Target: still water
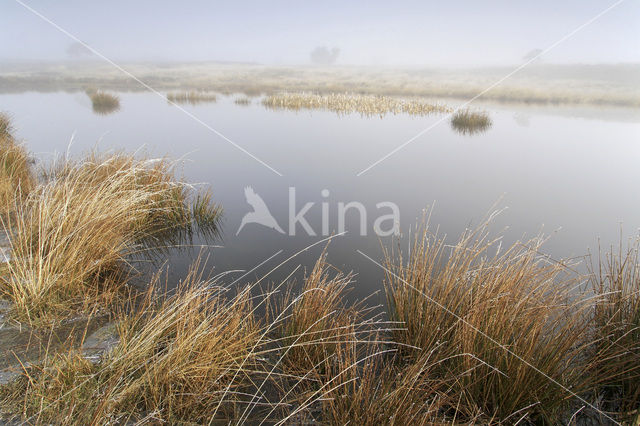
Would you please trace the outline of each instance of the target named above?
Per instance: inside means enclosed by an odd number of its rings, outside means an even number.
[[[638,233],[640,226],[640,115],[637,111],[586,108],[483,105],[494,123],[487,132],[473,136],[457,134],[445,120],[362,175],[358,173],[439,120],[442,116],[412,117],[402,115],[367,118],[356,114],[343,116],[321,111],[267,111],[256,98],[249,106],[236,105],[233,97],[223,97],[216,103],[181,106],[283,175],[277,174],[153,93],[121,93],[121,110],[109,115],[95,115],[85,93],[25,93],[0,96],[0,109],[11,113],[17,135],[41,163],[66,152],[76,156],[97,146],[101,150],[139,150],[150,155],[185,159],[182,173],[188,181],[211,186],[216,200],[225,208],[222,238],[204,251],[213,274],[235,270],[224,278],[230,282],[240,278],[246,282],[262,276],[293,253],[322,239],[323,221],[329,232],[338,231],[339,203],[360,202],[367,211],[366,236],[360,235],[360,218],[355,210],[348,210],[344,234],[333,239],[329,247],[329,261],[340,269],[357,273],[354,295],[360,298],[382,288],[383,272],[357,250],[379,261],[383,246],[405,245],[409,231],[421,218],[423,209],[434,204],[431,221],[440,233],[455,238],[467,227],[478,223],[493,207],[506,208],[492,224],[495,231],[504,230],[505,244],[542,233],[550,237],[544,251],[555,258],[582,256],[602,243],[603,247]],[[243,216],[251,210],[244,193],[247,186],[262,198],[284,233],[250,222],[236,235]],[[380,238],[372,231],[375,219],[391,210],[375,206],[382,202],[396,203],[400,213],[400,239]],[[309,268],[325,246],[320,243],[268,276],[270,281],[278,281],[300,264]],[[182,276],[200,248],[173,251],[167,262],[172,280]],[[289,235],[290,191],[295,191],[295,212],[312,203],[304,217],[316,235],[312,237],[298,224],[294,236]]]

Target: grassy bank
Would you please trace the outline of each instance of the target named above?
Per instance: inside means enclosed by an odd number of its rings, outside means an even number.
[[[410,235],[410,250],[388,249],[384,258],[386,307],[347,302],[354,275],[341,272],[327,262],[326,250],[298,284],[288,279],[271,284],[267,275],[245,286],[228,287],[221,277],[208,278],[204,264],[196,260],[185,280],[173,283],[161,271],[148,279],[143,289],[129,286],[132,256],[143,256],[200,232],[218,233],[220,210],[207,192],[197,192],[177,177],[173,163],[165,159],[144,159],[124,153],[108,154],[90,153],[77,160],[69,160],[47,167],[25,187],[23,178],[12,180],[4,221],[10,239],[11,258],[2,265],[1,296],[12,304],[11,319],[36,327],[54,327],[65,319],[108,311],[115,322],[115,343],[97,358],[89,358],[75,341],[22,368],[22,375],[0,388],[0,413],[13,420],[31,424],[181,423],[362,424],[574,424],[579,421],[637,423],[640,404],[640,295],[639,242],[594,259],[592,271],[585,276],[574,271],[569,261],[553,261],[542,255],[540,238],[501,247],[501,239],[488,231],[490,220],[450,241],[433,232],[427,223]]]
[[[71,348],[26,369],[23,375],[0,390],[5,410],[32,423],[178,422],[318,422],[322,424],[469,424],[566,424],[583,419],[601,422],[631,422],[638,414],[637,382],[640,372],[636,334],[640,282],[633,266],[617,269],[630,279],[621,293],[615,275],[592,276],[598,285],[595,296],[588,292],[575,295],[576,279],[566,268],[537,255],[538,240],[517,244],[498,255],[485,227],[463,234],[451,248],[426,228],[416,234],[409,257],[388,251],[386,289],[390,319],[383,322],[375,309],[345,302],[353,278],[336,271],[322,256],[299,288],[286,281],[261,292],[259,283],[231,290],[215,280],[204,279],[198,262],[173,295],[158,295],[158,276],[149,283],[149,289],[136,308],[119,311],[118,343],[95,363]],[[627,253],[609,258],[626,265]],[[257,314],[266,307],[269,315]]]
[[[136,64],[125,64],[129,71],[156,90],[169,91],[197,91],[225,93],[243,93],[247,95],[271,95],[283,92],[352,93],[380,96],[470,99],[513,71],[515,67],[475,68],[471,69],[451,68],[417,68],[351,67],[269,66],[253,64],[188,63],[184,64]],[[480,101],[517,102],[539,104],[569,104],[632,107],[640,106],[639,65],[538,65],[526,67],[496,87],[482,94]],[[0,92],[43,91],[78,91],[90,86],[113,91],[136,91],[145,90],[139,83],[107,64],[95,63],[41,65],[36,69],[28,65],[5,65],[0,76]]]

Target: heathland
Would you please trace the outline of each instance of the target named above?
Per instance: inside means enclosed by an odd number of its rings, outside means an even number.
[[[243,93],[250,96],[275,94],[283,92],[310,92],[318,94],[343,93],[404,97],[468,99],[479,94],[512,71],[514,67],[472,68],[400,68],[337,66],[333,67],[287,66],[270,66],[255,64],[195,63],[132,63],[122,65],[134,76],[156,90],[167,92],[176,91],[202,91],[223,93]],[[579,104],[640,107],[640,65],[541,65],[528,66],[481,95],[483,101],[566,104]],[[51,64],[2,64],[0,68],[0,92],[45,91],[76,91],[94,87],[114,91],[138,91],[147,89],[134,79],[106,64],[75,62]]]

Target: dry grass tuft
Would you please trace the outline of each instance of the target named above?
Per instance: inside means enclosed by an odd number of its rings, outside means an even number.
[[[396,98],[384,96],[361,95],[346,93],[333,93],[326,95],[307,93],[282,93],[268,96],[263,99],[263,105],[268,108],[275,109],[286,109],[298,111],[303,109],[314,110],[314,109],[331,111],[343,115],[357,112],[364,116],[380,116],[381,118],[387,114],[407,114],[415,116],[424,116],[432,114],[449,112],[451,108],[441,105],[428,103],[418,100],[403,100]]]
[[[54,356],[42,365],[29,368],[19,380],[3,391],[4,400],[21,419],[38,423],[93,424],[140,422],[178,422],[205,423],[210,420],[231,419],[238,409],[237,404],[246,399],[245,392],[252,384],[249,377],[260,363],[257,352],[262,336],[261,326],[253,317],[253,308],[249,291],[242,291],[231,297],[213,282],[203,280],[197,263],[174,295],[157,302],[153,296],[153,284],[142,307],[124,317],[118,327],[119,343],[94,364],[76,352]]]
[[[17,200],[22,200],[33,188],[35,184],[35,178],[31,166],[31,161],[27,152],[24,147],[18,144],[13,137],[10,119],[6,114],[0,114],[0,212],[5,215],[13,210]]]
[[[474,112],[467,109],[458,111],[451,117],[451,127],[457,132],[466,135],[471,135],[486,132],[492,125],[492,121],[486,112]]]
[[[101,155],[92,153],[80,162],[67,161],[46,173],[44,182],[32,190],[24,202],[18,204],[14,216],[4,225],[10,236],[12,261],[7,264],[8,274],[0,286],[1,292],[13,302],[19,318],[32,324],[47,323],[70,314],[93,298],[111,298],[128,272],[127,261],[130,256],[172,241],[172,237],[189,237],[199,224],[212,233],[217,232],[220,208],[210,202],[210,195],[204,194],[191,205],[194,191],[187,185],[176,179],[171,162],[162,159],[154,160],[138,159],[126,154]]]
[[[120,108],[120,104],[119,97],[102,91],[90,89],[86,91],[92,102],[92,107],[94,112],[101,115],[105,115],[110,114],[119,110]]]
[[[628,421],[633,416],[640,418],[638,411],[640,407],[640,335],[640,261],[639,257],[640,240],[636,240],[626,251],[620,246],[617,253],[612,249],[606,256],[600,258],[597,265],[591,267],[592,286],[597,297],[593,320],[594,326],[593,349],[589,374],[593,380],[595,392],[604,396],[604,405],[606,409],[620,413],[622,419]]]
[[[172,92],[167,94],[167,100],[171,102],[178,103],[188,103],[194,105],[201,103],[213,103],[217,101],[217,97],[216,94],[208,92],[191,91],[187,92]]]
[[[341,342],[352,338],[363,316],[359,306],[347,306],[346,297],[352,278],[350,274],[345,275],[340,272],[331,273],[333,268],[326,262],[326,252],[324,252],[317,262],[309,275],[305,277],[300,294],[296,295],[290,287],[283,298],[275,305],[271,314],[273,318],[287,314],[280,320],[277,335],[284,347],[288,348],[281,361],[284,370],[293,374],[304,374],[310,371],[321,370],[326,367],[325,361],[336,353]]]
[[[572,303],[569,292],[573,280],[566,277],[562,266],[550,263],[537,255],[538,241],[515,245],[502,253],[498,252],[497,240],[489,240],[485,224],[476,230],[465,232],[453,246],[446,245],[444,239],[429,233],[426,225],[421,236],[414,241],[409,258],[405,260],[401,254],[387,253],[386,289],[391,318],[406,323],[406,330],[398,330],[392,335],[395,341],[418,347],[420,351],[407,351],[408,356],[416,359],[427,352],[438,367],[435,371],[443,379],[456,378],[449,395],[461,405],[455,409],[463,416],[472,417],[482,413],[495,421],[516,421],[520,418],[553,421],[572,394],[551,381],[553,380],[576,392],[580,387],[579,352],[588,325],[586,304]]]

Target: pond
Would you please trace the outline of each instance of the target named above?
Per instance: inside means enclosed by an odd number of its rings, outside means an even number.
[[[211,186],[217,202],[225,208],[222,237],[209,248],[189,247],[172,250],[168,264],[171,278],[179,278],[202,249],[213,274],[231,271],[224,279],[229,282],[256,280],[299,250],[339,232],[342,215],[346,233],[331,239],[328,260],[339,269],[356,272],[355,297],[362,298],[382,288],[383,271],[363,255],[381,261],[383,247],[406,246],[409,233],[421,219],[423,210],[433,204],[431,224],[454,240],[465,228],[480,223],[489,211],[506,208],[493,222],[492,229],[503,232],[505,244],[542,233],[550,237],[543,248],[553,259],[580,256],[635,234],[640,227],[640,114],[635,110],[553,106],[545,107],[488,104],[475,107],[488,111],[493,126],[483,132],[467,134],[455,132],[442,115],[366,117],[356,114],[340,115],[327,111],[290,111],[265,109],[256,97],[247,105],[233,96],[218,96],[218,102],[179,106],[247,151],[249,155],[153,93],[120,93],[120,109],[111,114],[96,115],[86,93],[44,93],[0,94],[0,110],[10,112],[18,136],[41,163],[68,151],[73,157],[91,149],[135,151],[186,160],[181,172],[188,181]],[[277,281],[287,276],[297,265],[311,267],[326,244],[321,243],[300,254],[268,276],[268,281]],[[238,233],[243,217],[254,209],[257,199],[268,207],[269,228],[249,219]],[[397,206],[400,236],[379,236],[373,231],[377,218],[383,230],[393,229],[391,204]],[[375,166],[368,167],[428,127],[428,131]],[[302,218],[291,230],[290,219],[298,213]],[[365,232],[361,232],[361,213],[366,214]],[[351,201],[360,206],[340,212]],[[281,175],[252,158],[258,158]]]

